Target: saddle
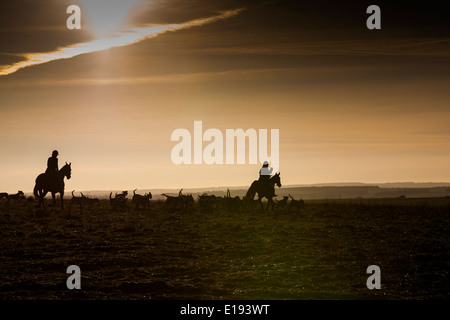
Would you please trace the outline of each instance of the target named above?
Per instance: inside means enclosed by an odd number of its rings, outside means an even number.
[[[259,181],[258,179],[257,181],[261,188],[272,192],[274,196],[278,196],[275,193],[275,186],[270,184],[270,177],[272,176],[266,175],[260,175]]]
[[[45,172],[44,174],[45,180],[48,185],[56,186],[58,187],[62,185],[62,181],[60,177],[61,176],[58,176],[57,172]]]

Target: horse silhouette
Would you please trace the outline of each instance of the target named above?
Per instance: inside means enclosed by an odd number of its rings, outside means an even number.
[[[253,201],[257,192],[258,196],[258,201],[260,204],[262,209],[264,209],[262,202],[262,198],[268,198],[267,210],[271,206],[273,211],[274,207],[274,204],[272,199],[275,195],[275,183],[279,187],[281,187],[280,173],[277,173],[268,180],[268,182],[264,182],[259,180],[256,180],[252,183],[245,196],[245,200],[247,208],[253,208]]]
[[[35,181],[35,186],[33,192],[36,198],[39,198],[39,209],[42,203],[44,210],[45,210],[44,198],[48,192],[51,192],[53,200],[53,204],[56,204],[55,194],[58,193],[60,194],[61,204],[61,209],[64,210],[64,204],[63,200],[65,183],[64,185],[64,177],[70,180],[71,176],[71,163],[67,164],[67,163],[57,172],[55,176],[50,176],[47,174],[43,173],[38,176]]]

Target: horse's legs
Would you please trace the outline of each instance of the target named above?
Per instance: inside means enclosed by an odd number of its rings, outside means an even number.
[[[264,210],[264,207],[262,203],[262,197],[260,196],[258,196],[258,201],[260,204],[262,210]]]
[[[64,199],[63,201],[64,195],[64,191],[62,191],[60,192],[61,204],[61,209],[64,210]],[[82,212],[82,207],[81,210]]]
[[[272,197],[269,197],[268,199],[267,210],[269,210],[269,206],[271,206],[272,211],[274,211],[274,203],[272,199]]]
[[[55,197],[56,193],[54,192],[52,192],[53,204],[54,206],[56,204],[56,200]]]
[[[39,209],[41,204],[42,202],[42,205],[45,212],[46,207],[45,206],[45,199],[44,199],[48,192],[48,191],[44,189],[44,190],[41,191],[40,189],[39,194]]]

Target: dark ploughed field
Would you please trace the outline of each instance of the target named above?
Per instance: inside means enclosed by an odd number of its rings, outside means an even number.
[[[450,266],[450,198],[432,199],[398,199],[312,200],[306,202],[302,212],[229,212],[222,210],[206,213],[195,210],[191,212],[171,212],[164,209],[163,202],[152,201],[150,211],[129,209],[125,212],[113,211],[105,200],[81,213],[78,207],[62,212],[58,207],[45,213],[35,208],[36,202],[29,199],[18,203],[0,203],[0,299],[211,299],[448,299],[450,290],[449,272]],[[369,275],[365,271],[370,264],[381,268],[381,290],[369,290],[365,284]],[[68,290],[66,268],[75,264],[81,268],[81,290]]]

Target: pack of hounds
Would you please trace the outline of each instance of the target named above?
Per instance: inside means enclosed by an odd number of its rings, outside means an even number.
[[[0,193],[0,200],[5,199],[9,205],[11,200],[19,201],[25,199],[25,196],[23,191],[19,190],[16,194],[10,194],[3,192],[4,193]]]
[[[206,213],[213,212],[217,210],[223,210],[231,212],[247,211],[257,207],[259,202],[255,199],[246,199],[245,195],[242,199],[238,196],[232,197],[229,189],[228,188],[225,196],[221,197],[214,195],[203,194],[198,196],[198,207],[201,213]],[[299,212],[304,206],[304,199],[294,199],[289,193],[289,196],[284,196],[282,200],[275,199],[276,202],[273,211],[278,212]],[[187,209],[186,204],[193,204],[193,200],[191,195],[188,203],[189,196],[182,195],[181,190],[178,197],[169,197],[164,194],[162,195],[166,196],[168,201],[176,201],[180,204],[185,205],[181,209]],[[177,208],[180,209],[180,206]]]
[[[127,210],[128,195],[128,191],[124,191],[121,193],[115,193],[115,197],[112,197],[112,191],[109,196],[109,201],[110,205],[113,210],[120,210],[124,211]],[[150,199],[152,199],[152,195],[151,192],[147,193],[143,195],[136,194],[136,188],[133,192],[133,196],[131,202],[135,206],[135,210],[142,209],[146,210],[150,210]],[[80,192],[81,196],[75,196],[72,190],[72,197],[70,201],[70,209],[74,205],[78,205],[83,212],[83,207],[87,205],[88,207],[92,208],[93,205],[99,203],[99,199],[86,197],[82,192]]]
[[[232,212],[236,212],[244,210],[248,199],[237,196],[232,197],[228,188],[226,195],[222,197],[214,195],[203,194],[198,196],[198,208],[200,212],[205,213],[213,212],[221,209]],[[180,211],[185,212],[194,210],[194,199],[192,194],[183,194],[181,189],[176,197],[164,193],[162,194],[166,199],[164,203],[164,209],[171,211]],[[289,193],[289,196],[283,196],[282,200],[275,199],[275,204],[274,211],[279,212],[299,212],[304,206],[304,200],[300,199],[294,199]],[[73,206],[78,206],[81,212],[86,208],[91,209],[99,203],[99,199],[86,196],[81,192],[79,197],[75,195],[75,190],[71,191],[72,197],[70,200],[70,212]],[[115,194],[113,198],[113,191],[109,195],[109,201],[111,209],[123,211],[127,210],[129,201],[128,196],[128,191],[124,191]],[[137,194],[135,188],[131,200],[131,206],[136,210],[150,210],[150,202],[153,193],[149,192],[143,195]],[[20,201],[25,199],[24,193],[19,190],[16,194],[0,193],[0,202],[5,198],[9,206],[11,200]],[[257,200],[253,200],[253,204],[257,206]]]

